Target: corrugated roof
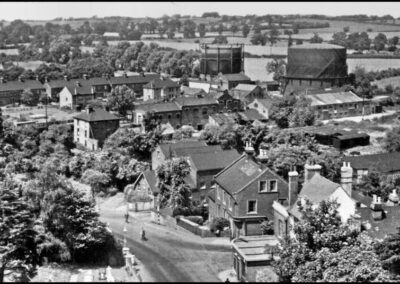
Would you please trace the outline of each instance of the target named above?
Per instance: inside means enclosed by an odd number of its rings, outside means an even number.
[[[351,168],[358,169],[367,169],[372,168],[376,169],[379,173],[387,173],[391,172],[400,171],[400,152],[395,152],[391,153],[387,153],[367,155],[345,157],[343,161],[350,162]]]
[[[362,102],[363,100],[352,92],[348,91],[349,92],[343,92],[329,93],[319,94],[307,95],[306,97],[310,99],[311,99],[311,106],[319,106],[335,104],[352,103]]]
[[[198,171],[215,170],[221,169],[221,170],[238,158],[240,157],[239,153],[235,149],[231,150],[226,150],[213,152],[201,153],[195,153],[189,156]]]
[[[86,110],[75,116],[74,117],[74,118],[82,120],[89,122],[101,121],[118,120],[119,120],[119,118],[113,114],[110,113],[100,108],[94,108],[93,111],[88,114],[86,111]]]

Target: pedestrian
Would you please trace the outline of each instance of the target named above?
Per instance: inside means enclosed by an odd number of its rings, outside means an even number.
[[[230,283],[229,278],[226,278],[225,283]]]
[[[129,223],[129,213],[127,212],[126,211],[125,218],[126,223]]]

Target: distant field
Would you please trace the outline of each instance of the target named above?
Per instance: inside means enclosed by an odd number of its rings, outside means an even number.
[[[14,62],[14,64],[23,68],[27,70],[30,69],[33,71],[37,69],[40,65],[46,63],[43,61],[39,61],[39,60],[37,61],[29,61],[25,62],[19,61]]]
[[[0,53],[5,53],[7,55],[18,55],[18,49],[0,49]]]
[[[394,88],[399,87],[400,87],[400,76],[396,76],[398,77],[392,77],[386,78],[379,80],[375,81],[375,82],[379,89],[380,88],[384,89],[387,85],[392,85]]]

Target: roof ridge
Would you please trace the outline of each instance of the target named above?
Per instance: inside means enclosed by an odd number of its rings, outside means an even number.
[[[235,164],[241,160],[242,160],[243,157],[246,157],[247,154],[243,153],[245,154],[243,154],[237,159],[227,166],[221,171],[218,174],[214,175],[214,179],[221,175],[223,173],[228,169],[232,167]]]

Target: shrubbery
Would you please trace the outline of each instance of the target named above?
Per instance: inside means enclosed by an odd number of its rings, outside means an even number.
[[[202,216],[188,216],[184,218],[186,219],[197,224],[201,226],[203,225],[204,221]]]
[[[210,231],[214,233],[214,232],[221,231],[226,227],[229,227],[230,225],[230,221],[222,217],[217,217],[213,219],[210,226]]]

